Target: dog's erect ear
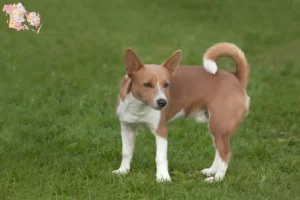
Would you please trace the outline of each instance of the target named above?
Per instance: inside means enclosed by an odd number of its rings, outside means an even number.
[[[182,52],[181,50],[177,50],[174,54],[165,61],[162,65],[164,67],[169,71],[170,75],[173,75],[180,64],[182,56]]]
[[[128,48],[125,53],[125,59],[126,71],[127,75],[131,78],[133,78],[136,72],[143,67],[143,65],[140,61],[136,54],[135,53],[132,49]]]

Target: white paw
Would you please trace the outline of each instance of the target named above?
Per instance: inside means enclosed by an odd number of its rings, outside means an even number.
[[[210,183],[221,181],[224,179],[219,176],[212,176],[214,177],[209,177],[204,180],[205,182]]]
[[[203,180],[206,181],[204,182],[211,183],[215,181],[215,178],[213,177],[209,177]]]
[[[159,182],[171,181],[171,179],[169,173],[160,173],[156,175],[156,179],[158,183]]]
[[[130,170],[128,169],[120,169],[116,170],[113,170],[112,173],[117,174],[125,174],[129,173]]]
[[[200,172],[205,175],[208,176],[210,176],[215,175],[217,170],[210,168],[206,168],[200,171]]]

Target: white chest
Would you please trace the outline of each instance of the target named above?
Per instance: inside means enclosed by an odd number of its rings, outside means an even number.
[[[145,125],[152,130],[156,130],[158,126],[160,120],[161,114],[161,112],[150,107],[146,104],[145,103],[138,100],[130,93],[125,97],[124,101],[120,101],[117,108],[117,113],[119,117],[120,122],[135,125],[141,126],[145,126]]]

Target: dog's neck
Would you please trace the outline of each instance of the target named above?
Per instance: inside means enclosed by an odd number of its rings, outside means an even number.
[[[126,110],[131,113],[134,114],[142,116],[144,114],[148,113],[152,108],[146,103],[135,98],[131,91],[130,91],[125,98],[124,102],[126,105]]]
[[[117,113],[119,116],[121,122],[132,124],[136,124],[136,125],[145,123],[146,122],[148,118],[147,116],[154,112],[154,109],[150,107],[147,103],[141,101],[135,98],[131,92],[126,95],[125,99],[120,101],[118,106]]]

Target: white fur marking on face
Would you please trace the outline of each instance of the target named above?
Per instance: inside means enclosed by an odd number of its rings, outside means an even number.
[[[211,73],[211,74],[215,74],[217,72],[218,68],[215,62],[215,61],[210,60],[206,58],[203,58],[203,63],[205,70]]]
[[[156,71],[157,81],[157,90],[156,95],[153,100],[154,100],[154,105],[155,103],[158,107],[157,102],[157,100],[160,99],[168,100],[167,99],[165,95],[162,91],[159,83],[159,77]]]
[[[157,81],[157,86],[158,90],[156,96],[155,100],[156,98],[156,100],[161,99],[165,99],[166,101],[166,97],[164,93],[162,92],[161,87],[159,83],[159,77],[156,71]]]
[[[155,134],[156,142],[156,161],[157,169],[156,178],[158,182],[163,181],[171,181],[171,179],[168,170],[167,151],[167,139],[161,137]]]
[[[156,99],[165,99],[166,101],[166,96],[165,95],[162,91],[159,83],[159,79],[157,83],[158,90],[156,95]]]

